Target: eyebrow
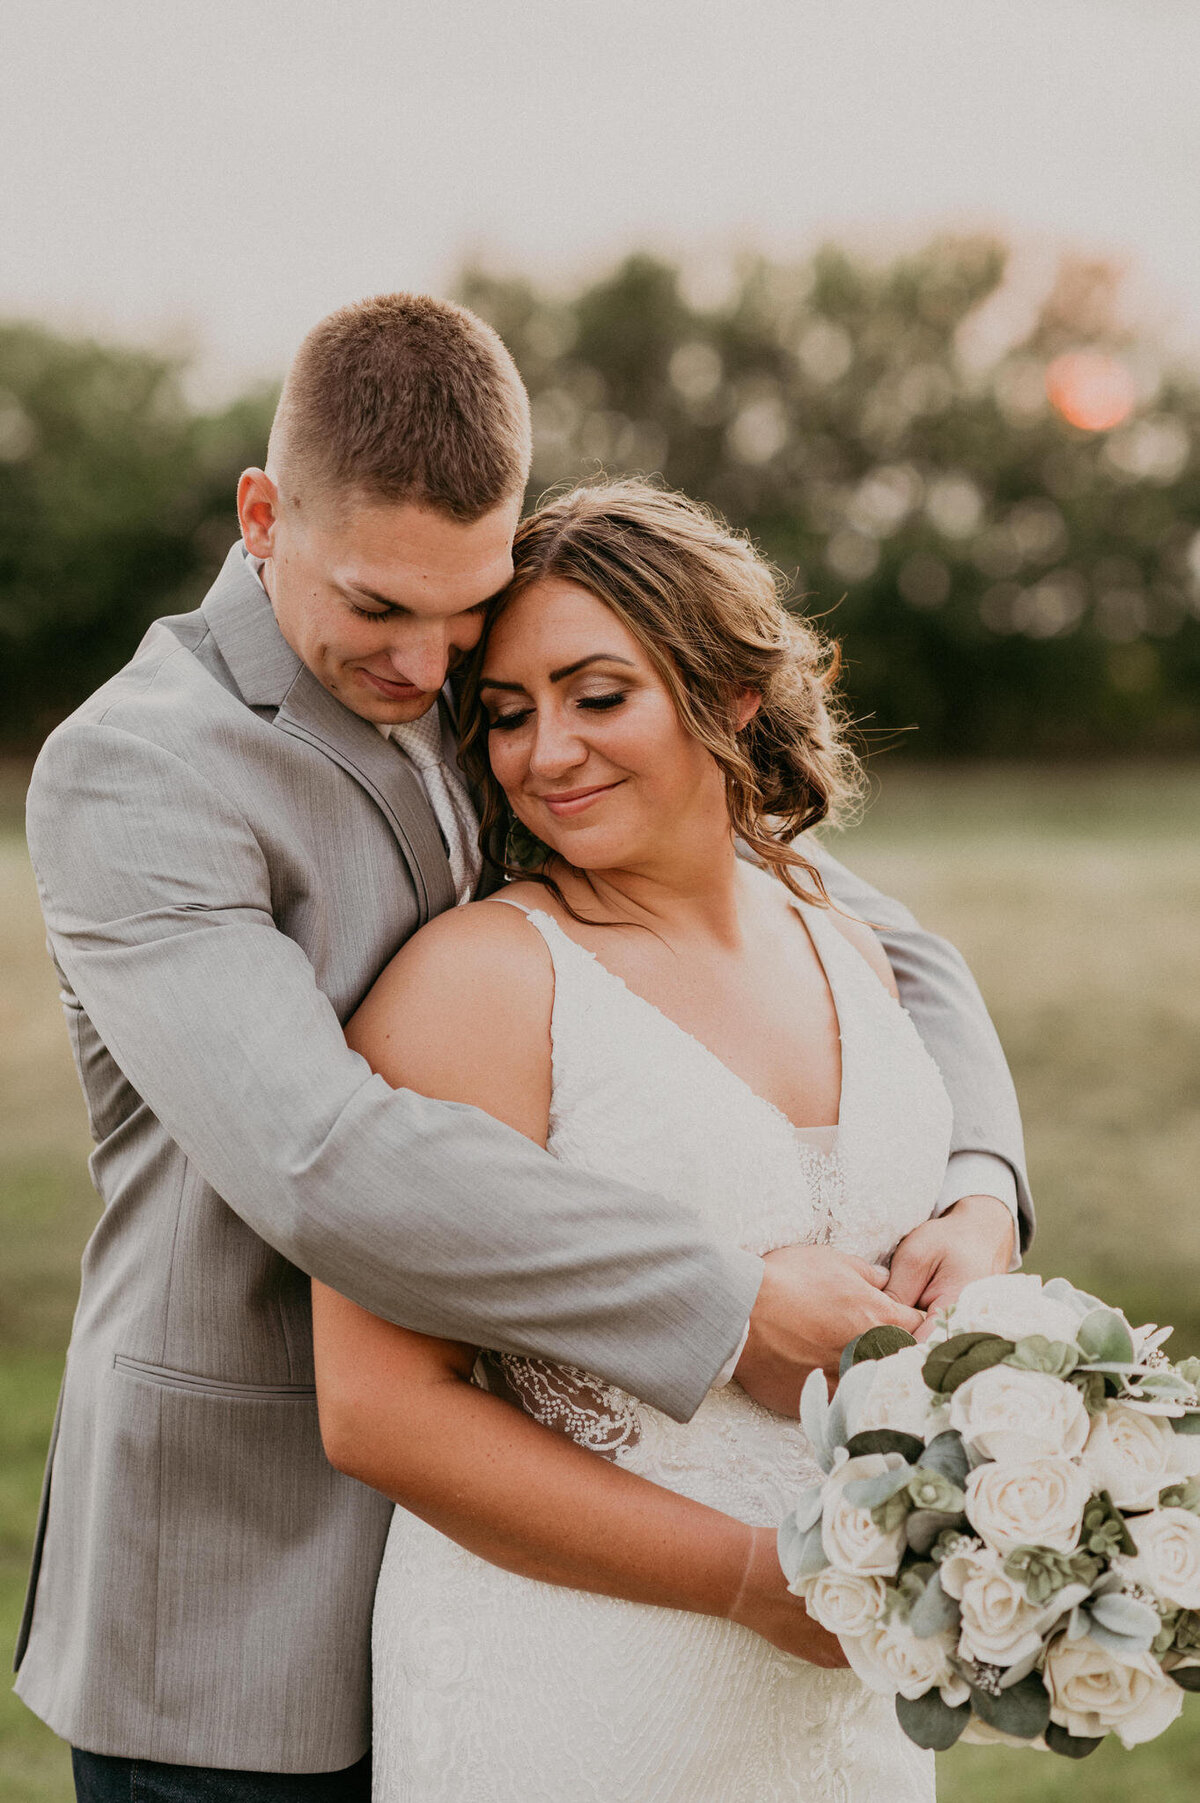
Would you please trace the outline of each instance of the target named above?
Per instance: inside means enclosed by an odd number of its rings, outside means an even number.
[[[379,593],[364,585],[336,583],[339,592],[345,596],[368,600],[392,611],[403,612],[409,611],[405,605]]]
[[[334,583],[340,594],[348,598],[352,597],[370,601],[388,610],[409,615],[413,610],[405,604],[383,595],[364,585]],[[491,605],[503,591],[503,587],[462,611],[475,612]]]
[[[585,657],[571,664],[549,672],[550,683],[558,683],[596,662],[605,662],[621,664],[630,668],[636,668],[634,662],[617,654],[599,652]],[[480,681],[480,688],[492,688],[521,693],[527,692],[523,684],[490,679],[485,676]]]

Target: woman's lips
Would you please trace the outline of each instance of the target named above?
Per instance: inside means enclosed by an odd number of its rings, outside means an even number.
[[[620,785],[615,782],[567,792],[544,795],[539,798],[556,818],[568,817],[582,812],[601,796]]]

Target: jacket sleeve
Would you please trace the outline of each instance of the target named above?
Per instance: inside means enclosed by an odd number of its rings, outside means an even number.
[[[205,1179],[251,1228],[297,1266],[386,1318],[423,1332],[584,1366],[682,1420],[691,1415],[742,1334],[761,1276],[761,1261],[711,1238],[698,1219],[653,1195],[564,1167],[517,1133],[477,1110],[393,1089],[347,1046],[337,1017],[302,949],[275,926],[264,851],[241,812],[181,757],[117,726],[75,720],[53,734],[38,761],[28,800],[29,841],[52,950],[89,1018],[126,1078]]]
[[[941,1072],[954,1108],[952,1153],[984,1153],[1000,1158],[1010,1167],[1016,1180],[1022,1251],[1029,1247],[1036,1223],[1026,1173],[1022,1124],[1015,1089],[1001,1045],[977,986],[963,958],[947,941],[923,929],[908,909],[850,872],[824,849],[805,840],[804,851],[818,867],[831,897],[876,927],[896,976],[902,1001]]]

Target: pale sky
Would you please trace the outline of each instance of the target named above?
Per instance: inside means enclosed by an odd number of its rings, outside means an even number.
[[[1043,250],[1059,243],[1129,259],[1142,304],[1200,352],[1200,8],[1194,0],[408,0],[3,0],[0,52],[0,312],[118,337],[196,346],[202,387],[213,395],[280,369],[308,325],[337,304],[384,288],[449,289],[463,256],[480,249],[496,264],[564,282],[642,244],[710,265],[739,245],[798,255],[828,235],[892,247],[942,225],[994,225]]]

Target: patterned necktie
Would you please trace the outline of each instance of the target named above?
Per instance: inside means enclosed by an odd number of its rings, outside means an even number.
[[[436,704],[419,719],[385,728],[387,734],[415,765],[445,841],[458,905],[470,900],[481,873],[482,861],[478,846],[478,823],[467,790],[459,775],[447,765],[443,755],[440,713]]]

